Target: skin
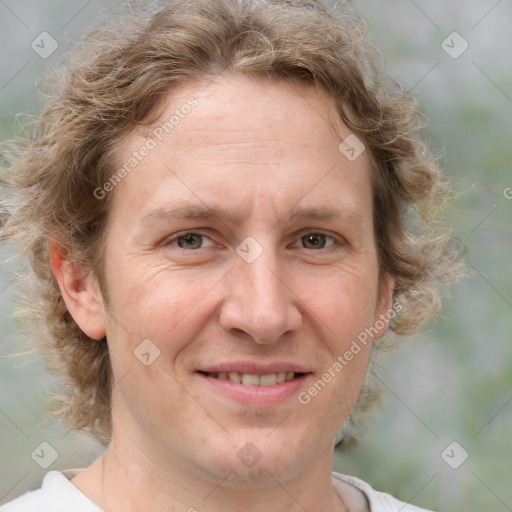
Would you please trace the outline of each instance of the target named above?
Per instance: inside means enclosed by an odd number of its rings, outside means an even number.
[[[261,80],[234,73],[207,84],[185,86],[172,92],[161,120],[165,121],[192,96],[199,103],[114,189],[105,257],[105,271],[108,308],[99,292],[96,277],[85,269],[67,264],[61,247],[54,243],[52,266],[69,310],[82,329],[92,338],[107,336],[115,380],[112,403],[113,437],[106,454],[72,481],[105,511],[155,510],[244,511],[364,510],[354,503],[350,488],[332,481],[333,440],[357,400],[366,373],[372,344],[367,344],[307,406],[300,403],[296,394],[276,404],[243,404],[212,389],[196,371],[214,363],[248,361],[259,363],[282,361],[303,365],[310,372],[299,391],[307,390],[349,348],[353,340],[391,307],[393,280],[379,274],[374,235],[369,159],[366,152],[351,162],[337,148],[351,132],[340,120],[335,133],[326,121],[334,115],[330,96],[305,83]],[[150,214],[184,204],[226,209],[230,215],[224,219],[178,219]],[[152,133],[137,128],[117,147],[117,164],[121,167]],[[330,219],[289,219],[289,212],[304,208],[341,209]],[[256,239],[263,253],[249,264],[235,250],[248,235]],[[157,346],[161,355],[147,367],[133,353],[145,338]],[[249,442],[261,453],[261,459],[250,469],[236,455]],[[204,237],[179,238],[191,232]],[[375,338],[386,333],[387,324]]]

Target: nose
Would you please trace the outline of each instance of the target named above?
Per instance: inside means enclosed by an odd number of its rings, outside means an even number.
[[[302,323],[302,317],[298,307],[300,300],[287,282],[283,267],[272,254],[270,250],[266,250],[251,264],[238,257],[233,270],[227,275],[225,300],[223,303],[220,315],[220,324],[224,330],[238,337],[248,338],[259,344],[270,344],[280,340],[285,333],[289,333],[299,329]]]

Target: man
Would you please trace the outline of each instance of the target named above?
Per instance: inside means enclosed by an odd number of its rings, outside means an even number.
[[[48,473],[41,488],[6,505],[0,511],[265,511],[419,511],[353,477],[332,473],[333,449],[377,396],[365,380],[378,341],[390,328],[400,335],[417,331],[437,312],[438,288],[457,268],[449,252],[449,236],[440,230],[430,236],[428,213],[443,200],[448,187],[416,134],[415,102],[380,77],[373,48],[364,40],[357,20],[347,11],[338,17],[314,0],[170,0],[153,15],[138,13],[100,29],[75,57],[69,59],[56,96],[47,103],[32,141],[5,174],[8,214],[3,233],[31,262],[40,292],[33,308],[44,313],[40,333],[42,349],[65,384],[62,415],[74,429],[87,431],[106,445],[105,454],[85,470]]]

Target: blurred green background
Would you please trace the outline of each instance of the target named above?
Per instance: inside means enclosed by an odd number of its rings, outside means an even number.
[[[400,81],[405,89],[414,91],[431,123],[427,134],[458,194],[448,215],[455,235],[467,249],[468,279],[456,286],[440,320],[424,333],[407,340],[387,356],[385,370],[378,370],[386,389],[383,409],[375,414],[362,442],[350,450],[336,453],[335,470],[359,477],[405,501],[440,511],[497,512],[512,510],[512,257],[512,65],[512,6],[510,1],[482,0],[381,0],[355,0],[351,2],[368,21],[368,37],[383,51],[387,73]],[[0,282],[0,504],[39,486],[46,471],[35,464],[30,454],[43,441],[50,443],[60,455],[49,469],[84,467],[102,452],[95,442],[76,434],[69,434],[45,413],[51,406],[47,395],[53,385],[36,353],[13,359],[12,354],[25,349],[12,318],[16,290],[12,283],[17,269],[11,248],[1,247]],[[8,139],[20,131],[15,114],[37,115],[42,104],[34,83],[58,62],[60,55],[111,8],[123,3],[101,0],[70,2],[55,0],[7,0],[0,2],[0,140]],[[33,40],[45,30],[60,44],[57,51],[44,60],[30,47]],[[456,466],[464,449],[469,458],[455,470],[441,456]],[[459,57],[453,58],[466,44],[470,45]]]

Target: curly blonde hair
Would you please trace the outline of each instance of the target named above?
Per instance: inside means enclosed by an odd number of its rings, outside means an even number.
[[[109,19],[85,37],[82,44],[48,80],[52,91],[29,138],[2,144],[5,164],[0,176],[6,192],[1,204],[2,239],[15,245],[19,254],[30,263],[24,276],[26,296],[22,313],[32,322],[33,335],[51,371],[63,379],[59,413],[72,429],[86,431],[105,444],[109,442],[112,427],[111,410],[112,371],[106,339],[93,340],[82,332],[67,310],[49,263],[50,240],[61,240],[69,249],[69,259],[86,263],[104,283],[102,266],[107,217],[112,194],[99,200],[93,192],[106,183],[115,171],[112,154],[121,139],[137,126],[154,122],[162,99],[180,85],[212,78],[226,70],[265,78],[309,81],[330,94],[342,119],[364,143],[371,158],[373,189],[375,234],[381,273],[395,277],[394,299],[400,302],[401,312],[391,321],[391,330],[400,335],[412,334],[426,325],[440,310],[440,297],[445,284],[458,272],[458,261],[448,230],[435,220],[450,191],[436,163],[419,136],[422,125],[415,100],[384,75],[378,51],[365,39],[365,22],[345,5],[335,13],[316,0],[168,0],[153,8],[132,8],[123,15]],[[350,419],[356,423],[377,399],[378,389],[367,382]]]

